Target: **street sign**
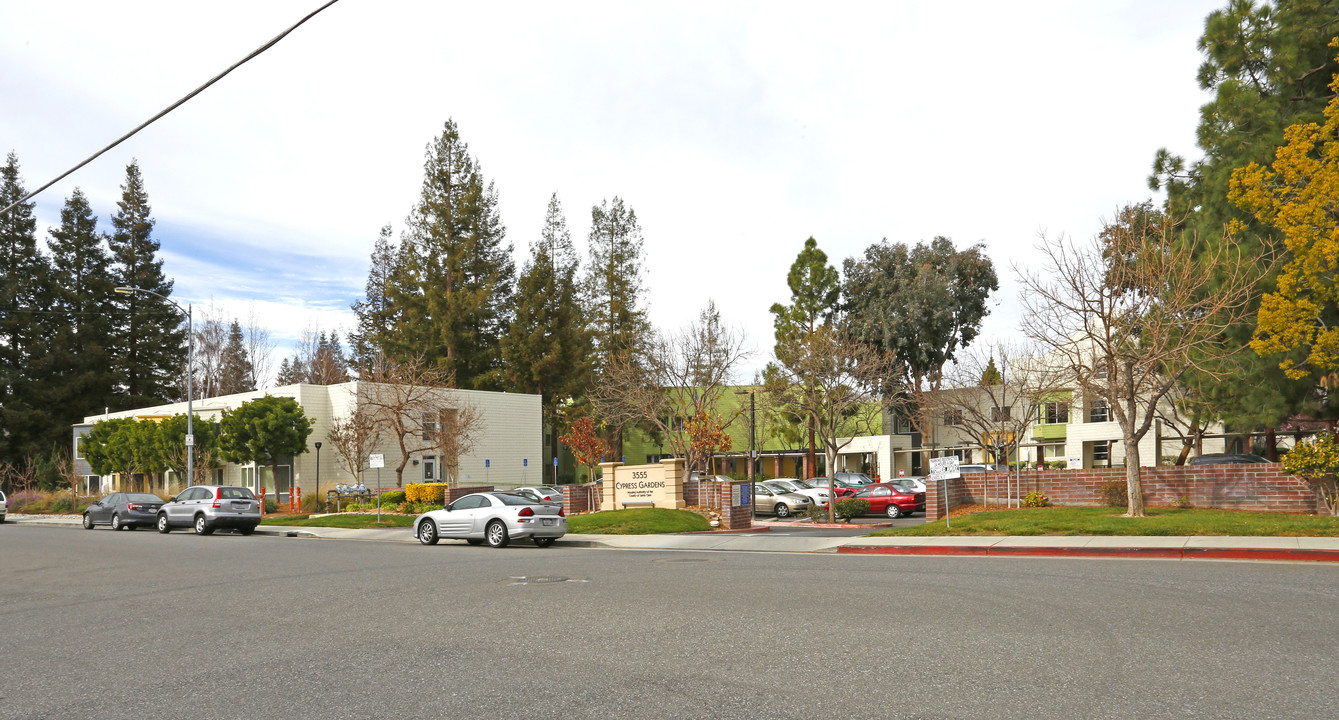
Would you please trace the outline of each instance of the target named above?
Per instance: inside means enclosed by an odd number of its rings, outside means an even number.
[[[528,467],[528,458],[524,458],[523,461],[523,467]]]
[[[949,479],[961,477],[958,458],[953,456],[945,456],[947,457],[933,458],[929,460],[931,480],[937,482]]]
[[[194,434],[186,434],[185,437],[185,444],[188,448],[195,444],[194,439]]]
[[[491,459],[486,459],[485,462],[485,467],[487,468],[491,467]]]
[[[377,453],[377,454],[369,454],[369,468],[383,468],[385,465],[384,458],[384,454]]]
[[[559,464],[559,459],[556,457],[553,458],[553,464],[556,468]]]

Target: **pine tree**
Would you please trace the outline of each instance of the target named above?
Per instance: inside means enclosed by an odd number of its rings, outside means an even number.
[[[276,385],[281,386],[295,384],[304,382],[305,374],[296,361],[290,362],[289,358],[285,357],[281,363],[276,380]]]
[[[114,304],[118,313],[113,363],[126,390],[120,404],[123,409],[163,403],[177,397],[186,354],[186,340],[183,319],[169,301],[141,292],[115,295]],[[174,284],[163,275],[162,260],[156,257],[160,244],[152,235],[154,222],[137,161],[128,166],[117,213],[111,218],[114,231],[109,241],[115,263],[112,272],[116,285],[154,292],[169,298]]]
[[[51,303],[49,263],[37,249],[34,205],[29,201],[0,214],[0,269],[4,279],[0,291],[0,460],[17,461],[38,456],[51,451],[50,436],[52,422],[50,400],[45,393],[52,389],[49,351],[51,319],[47,314]],[[22,184],[17,156],[11,152],[0,174],[0,207],[8,206],[24,196],[26,191]]]
[[[349,338],[353,364],[358,367],[369,367],[380,357],[384,356],[386,345],[394,332],[397,308],[388,301],[387,294],[396,272],[397,249],[391,238],[392,229],[390,224],[383,226],[373,248],[364,299],[354,303],[351,308],[358,318],[358,326]]]
[[[222,350],[219,374],[219,394],[224,395],[251,391],[257,389],[252,381],[253,373],[245,345],[244,337],[239,322],[234,319],[229,328],[227,341]]]
[[[515,268],[497,207],[497,195],[492,183],[484,184],[481,170],[469,153],[453,121],[448,120],[442,135],[427,148],[421,196],[407,220],[407,226],[392,283],[385,294],[389,304],[398,310],[393,341],[384,350],[399,361],[420,354],[454,376],[457,388],[496,389],[502,385],[500,340],[510,322]]]
[[[111,313],[114,294],[105,236],[97,230],[97,221],[83,193],[76,188],[62,209],[60,226],[51,230],[47,245],[52,255],[52,275],[54,294],[52,323],[56,332],[51,349],[55,394],[52,406],[59,415],[58,441],[68,434],[68,426],[113,404],[118,380],[111,367],[110,354],[114,339]]]
[[[564,401],[584,395],[590,384],[590,336],[583,317],[577,278],[579,263],[556,192],[550,199],[541,238],[531,244],[532,257],[527,261],[519,281],[515,318],[502,344],[507,388],[514,391],[541,394],[546,432],[556,435],[560,423],[559,410]],[[544,459],[548,468],[552,455]],[[557,447],[551,441],[548,448]]]
[[[602,201],[601,205],[592,207],[592,225],[589,236],[590,260],[585,281],[594,349],[593,358],[597,380],[604,377],[617,358],[634,355],[646,342],[651,329],[642,302],[643,291],[641,270],[645,263],[642,232],[634,211],[617,196],[611,201]],[[623,455],[622,427],[610,427],[609,437],[616,458]]]

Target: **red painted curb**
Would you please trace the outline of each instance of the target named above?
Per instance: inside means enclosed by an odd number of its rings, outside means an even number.
[[[1081,557],[1134,558],[1234,560],[1339,562],[1339,551],[1331,550],[1250,548],[1217,548],[1105,547],[1089,548],[1085,547],[951,546],[893,546],[848,545],[837,547],[838,554],[869,554],[971,556],[1032,557]]]

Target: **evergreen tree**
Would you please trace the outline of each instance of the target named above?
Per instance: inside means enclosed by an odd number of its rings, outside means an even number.
[[[68,426],[89,414],[100,411],[113,404],[118,380],[111,366],[111,348],[114,340],[111,310],[114,295],[110,269],[111,260],[105,246],[106,237],[97,230],[97,221],[83,193],[76,188],[62,209],[60,226],[50,231],[48,247],[52,254],[54,300],[52,322],[55,332],[51,352],[53,368],[53,409],[59,414],[58,427],[54,429],[53,443],[68,439]]]
[[[1202,238],[1219,238],[1230,225],[1246,251],[1279,258],[1285,252],[1281,235],[1228,200],[1229,184],[1233,170],[1253,163],[1269,165],[1287,127],[1300,122],[1320,122],[1326,101],[1332,96],[1326,86],[1339,68],[1326,44],[1339,32],[1339,0],[1277,0],[1267,4],[1235,0],[1208,16],[1198,47],[1206,56],[1197,76],[1201,87],[1215,94],[1202,109],[1196,140],[1204,156],[1193,164],[1163,148],[1156,155],[1150,187],[1167,191],[1166,209],[1171,217],[1183,220],[1183,229]],[[1236,369],[1218,378],[1191,371],[1185,379],[1199,424],[1219,418],[1231,428],[1249,430],[1263,427],[1272,439],[1272,429],[1297,413],[1316,414],[1316,377],[1293,381],[1278,366],[1289,357],[1281,353],[1264,357],[1244,352],[1232,360]],[[1227,331],[1238,344],[1248,344],[1254,330],[1254,311],[1263,295],[1275,292],[1281,261],[1271,265],[1257,287],[1250,320]]]
[[[49,264],[37,248],[33,203],[22,203],[0,214],[0,269],[4,279],[0,291],[0,459],[12,461],[38,457],[51,449],[51,404],[46,392],[52,389],[49,350],[51,319],[46,313],[50,308]],[[10,153],[0,175],[0,207],[10,205],[25,195],[16,154]]]
[[[394,332],[396,320],[396,308],[388,300],[387,294],[396,273],[397,250],[391,238],[392,229],[390,224],[383,226],[373,248],[364,299],[354,303],[351,308],[358,318],[357,328],[350,334],[349,341],[354,365],[358,367],[369,367],[380,357],[384,355],[386,344]]]
[[[989,358],[987,367],[983,370],[979,385],[983,387],[989,387],[1003,385],[1003,378],[996,365],[993,357]]]
[[[519,281],[515,318],[502,342],[507,388],[519,392],[541,394],[546,431],[556,439],[560,410],[564,401],[584,395],[590,384],[590,336],[583,318],[578,285],[579,263],[556,192],[551,197],[540,238],[531,244],[532,257],[526,262]],[[551,441],[547,447],[556,449],[556,442]],[[545,468],[550,461],[551,455],[545,458]]]
[[[589,236],[590,261],[585,281],[593,348],[593,364],[598,382],[606,380],[610,369],[620,357],[636,357],[637,351],[647,343],[650,327],[642,300],[643,291],[641,270],[645,263],[642,232],[634,211],[617,196],[611,201],[602,201],[601,205],[592,207],[592,225]],[[622,435],[623,427],[611,427],[607,430],[615,458],[623,455]]]
[[[244,337],[239,322],[234,319],[229,328],[227,341],[222,351],[219,373],[219,385],[218,394],[223,395],[251,391],[257,389],[252,381],[253,374],[251,365],[245,345]]]
[[[305,374],[299,366],[295,358],[294,362],[290,362],[289,358],[285,357],[281,363],[276,380],[276,385],[281,386],[304,382]]]
[[[120,404],[123,409],[163,403],[177,397],[187,349],[183,319],[169,301],[141,292],[116,295],[113,300],[119,322],[115,334],[113,364],[126,388]],[[169,298],[174,284],[163,275],[161,259],[157,258],[160,243],[152,237],[154,222],[137,161],[128,166],[117,213],[111,218],[114,231],[109,241],[115,263],[112,273],[116,285],[150,291]]]
[[[427,149],[421,197],[409,216],[393,280],[385,294],[388,304],[398,310],[393,341],[386,346],[387,354],[400,361],[421,354],[452,375],[457,388],[498,389],[502,383],[500,342],[511,319],[515,268],[497,207],[497,195],[492,183],[484,183],[481,169],[469,154],[454,122],[448,119],[443,132]]]

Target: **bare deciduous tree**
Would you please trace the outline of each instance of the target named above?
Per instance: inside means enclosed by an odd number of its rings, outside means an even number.
[[[382,440],[383,427],[377,421],[375,408],[362,403],[359,398],[355,398],[354,409],[348,416],[334,418],[327,433],[327,440],[339,456],[344,466],[355,480],[361,480],[362,472],[368,465],[369,457]]]
[[[720,412],[722,401],[738,367],[750,355],[741,330],[722,323],[713,303],[709,303],[695,322],[675,334],[655,333],[642,354],[614,356],[591,396],[595,414],[615,426],[640,425],[650,428],[664,439],[674,455],[684,458],[689,469],[704,469],[706,452],[693,446],[688,428],[689,420]],[[739,413],[717,418],[721,428],[728,427]]]
[[[450,470],[454,474],[460,455],[469,453],[482,423],[482,414],[457,391],[450,389],[452,375],[419,356],[404,363],[381,359],[371,367],[360,369],[360,390],[373,423],[379,427],[382,434],[393,440],[400,450],[400,461],[396,469],[397,487],[403,487],[403,472],[413,455],[443,451],[443,461],[455,463]]]
[[[1245,257],[1239,243],[1229,235],[1209,241],[1175,234],[1173,221],[1144,205],[1125,207],[1091,242],[1078,244],[1062,236],[1053,239],[1043,236],[1037,248],[1046,262],[1041,273],[1016,269],[1022,284],[1023,332],[1048,351],[1048,361],[1086,396],[1103,400],[1122,431],[1129,502],[1127,516],[1144,517],[1139,444],[1158,415],[1156,411],[1192,367],[1210,377],[1221,375],[1223,362],[1242,348],[1231,346],[1224,329],[1243,320],[1257,271],[1255,259]]]
[[[789,416],[799,425],[809,424],[823,447],[827,469],[835,468],[837,454],[857,436],[874,434],[878,429],[888,402],[880,389],[894,367],[889,354],[866,343],[856,342],[840,325],[830,326],[825,325],[802,337],[789,349],[786,363],[772,363],[767,370],[767,384],[775,411]],[[829,503],[829,520],[835,517],[835,503]]]
[[[263,325],[253,304],[249,309],[243,328],[244,342],[247,356],[251,364],[251,385],[258,389],[267,387],[272,380],[274,343],[268,328]]]

